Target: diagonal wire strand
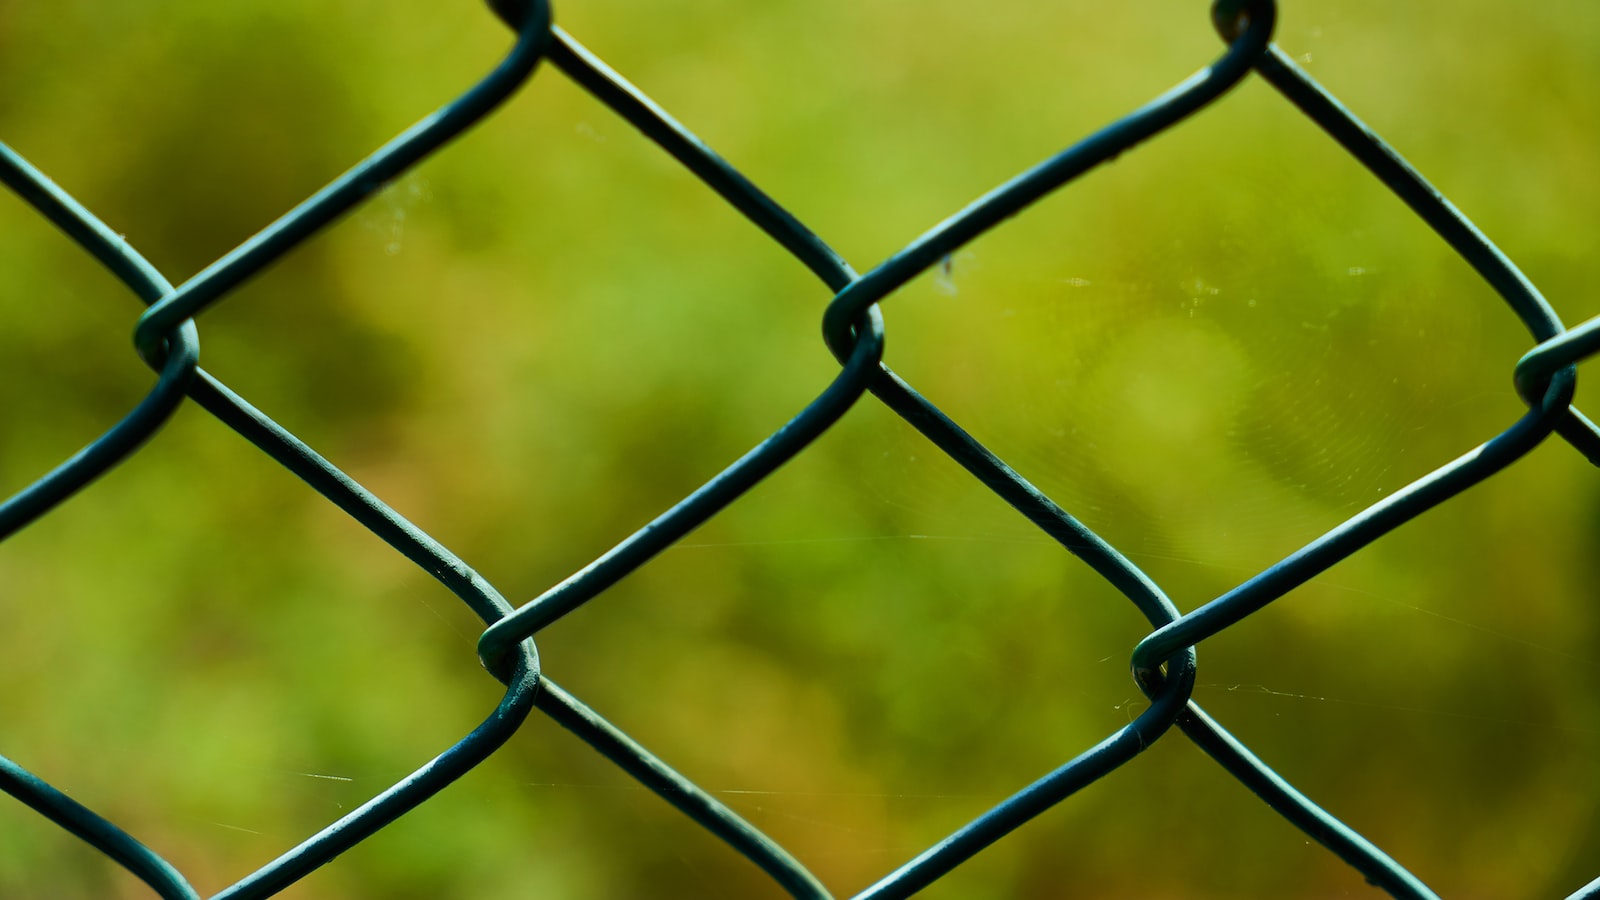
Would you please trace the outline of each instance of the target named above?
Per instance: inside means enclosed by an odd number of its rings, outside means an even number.
[[[186,397],[247,440],[448,588],[486,624],[478,646],[479,662],[507,688],[496,708],[468,735],[364,804],[214,896],[220,900],[261,900],[276,895],[420,805],[504,746],[535,707],[749,861],[795,899],[826,900],[832,895],[798,858],[543,673],[533,639],[545,626],[588,603],[730,505],[808,447],[868,392],[1137,606],[1153,628],[1132,650],[1132,676],[1152,702],[1137,718],[1019,790],[856,895],[861,900],[909,898],[1079,790],[1135,758],[1175,726],[1230,775],[1291,823],[1395,898],[1435,898],[1419,878],[1291,785],[1189,698],[1197,672],[1196,645],[1252,616],[1390,532],[1510,466],[1554,432],[1600,466],[1600,430],[1572,405],[1577,366],[1600,351],[1600,317],[1567,330],[1551,305],[1515,264],[1399,154],[1270,42],[1276,15],[1272,0],[1217,0],[1211,15],[1228,48],[1215,62],[1160,97],[993,189],[861,275],[826,242],[616,71],[556,25],[545,0],[489,0],[489,6],[517,35],[511,51],[487,77],[186,282],[174,287],[131,246],[32,164],[0,144],[0,180],[109,270],[149,307],[135,327],[135,349],[159,373],[154,387],[102,436],[0,504],[0,541],[50,512],[143,447]],[[1514,366],[1514,382],[1530,411],[1504,431],[1353,517],[1214,600],[1184,615],[1148,575],[978,441],[884,363],[885,327],[878,305],[938,261],[1089,171],[1172,128],[1217,100],[1253,70],[1323,129],[1453,248],[1498,293],[1539,343]],[[824,343],[842,365],[838,375],[783,426],[656,519],[538,597],[515,608],[475,569],[199,366],[198,315],[505,102],[544,59],[660,147],[815,275],[832,295],[822,317]],[[9,759],[0,757],[0,788],[113,860],[168,900],[199,900],[181,872],[138,839]],[[1600,897],[1599,879],[1573,892],[1572,898]]]

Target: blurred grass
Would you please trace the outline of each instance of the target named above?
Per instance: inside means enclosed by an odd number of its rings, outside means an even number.
[[[889,363],[1013,465],[1151,572],[1183,609],[1197,606],[1515,419],[1509,369],[1530,341],[1501,302],[1391,197],[1262,83],[1247,82],[1219,105],[1011,220],[887,302]],[[544,69],[506,109],[201,318],[205,366],[480,569],[516,603],[539,594],[704,481],[807,403],[837,370],[816,334],[827,291],[683,171],[553,70]],[[1137,713],[1126,654],[1147,628],[1123,601],[869,398],[806,453],[686,541],[540,637],[548,673],[784,843],[841,895],[857,890]],[[211,892],[252,870],[446,747],[491,708],[499,691],[473,658],[474,619],[447,593],[204,414],[187,407],[142,453],[0,548],[2,751],[134,832]],[[1593,644],[1599,490],[1575,452],[1553,443],[1202,647],[1197,699],[1287,777],[1450,897],[1563,895],[1593,877],[1600,857],[1599,717],[1578,663]],[[557,19],[864,269],[990,187],[1165,89],[1219,52],[1202,7],[1191,3],[1018,5],[982,14],[955,3],[700,3],[560,6]],[[480,8],[406,10],[368,2],[0,4],[0,133],[179,281],[198,270],[488,69],[508,38]],[[1413,162],[1523,266],[1570,324],[1600,312],[1584,278],[1596,231],[1600,9],[1591,4],[1402,6],[1366,1],[1284,7],[1278,41]],[[776,897],[757,871],[555,727],[535,718],[506,751],[284,897]],[[1367,888],[1175,736],[928,889],[927,897],[1347,896]],[[150,378],[127,347],[138,304],[16,200],[2,200],[0,262],[12,310],[0,338],[0,491],[16,490],[94,436],[142,394]],[[142,887],[15,803],[0,806],[0,897],[146,897]]]

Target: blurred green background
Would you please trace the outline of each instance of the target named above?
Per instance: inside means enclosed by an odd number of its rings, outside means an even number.
[[[1506,307],[1396,200],[1268,87],[1254,79],[1190,122],[1050,197],[887,301],[889,364],[1192,609],[1504,427],[1521,413],[1509,374],[1531,341]],[[203,365],[465,558],[518,604],[558,582],[693,489],[797,412],[838,370],[818,336],[827,290],[690,176],[553,69],[543,67],[505,109],[201,318]],[[1142,708],[1126,659],[1147,627],[1128,604],[869,397],[801,457],[685,541],[538,639],[550,675],[791,849],[841,896],[861,889],[1006,795],[1124,724]],[[211,893],[250,872],[450,745],[492,708],[500,692],[472,653],[479,625],[445,590],[192,405],[128,462],[0,548],[0,751],[131,830]],[[1554,440],[1508,471],[1404,528],[1200,648],[1199,701],[1281,773],[1449,897],[1563,896],[1600,873],[1600,707],[1583,664],[1596,642],[1600,477]],[[556,4],[556,18],[864,270],[999,182],[1163,91],[1220,52],[1203,3],[912,4],[879,0],[615,2]],[[479,77],[510,37],[481,5],[272,0],[0,3],[0,133],[179,282]],[[1502,244],[1572,323],[1600,312],[1591,277],[1600,221],[1600,4],[1285,2],[1277,40]],[[756,869],[537,713],[502,752],[437,798],[284,894],[285,898],[779,897]],[[1373,896],[1356,874],[1289,826],[1175,734],[926,890],[927,898]],[[137,302],[9,194],[1,200],[0,493],[16,491],[109,426],[152,380],[130,349]],[[16,802],[0,802],[0,897],[150,897],[139,883]]]

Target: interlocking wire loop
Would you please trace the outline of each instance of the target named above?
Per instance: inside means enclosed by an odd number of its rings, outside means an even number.
[[[829,899],[829,891],[793,855],[541,672],[533,640],[546,626],[599,596],[742,496],[813,442],[869,392],[1133,603],[1153,629],[1132,651],[1132,676],[1151,704],[1132,720],[855,895],[878,900],[911,896],[1033,818],[1139,755],[1175,727],[1286,819],[1394,897],[1433,898],[1433,891],[1385,853],[1288,784],[1193,701],[1199,643],[1244,620],[1400,525],[1509,466],[1554,433],[1600,465],[1600,430],[1572,405],[1577,364],[1600,351],[1600,318],[1569,330],[1519,269],[1391,148],[1270,42],[1277,10],[1272,0],[1219,0],[1211,13],[1226,48],[1215,61],[1156,99],[990,191],[864,274],[552,21],[547,0],[490,0],[489,6],[517,35],[509,55],[483,80],[180,286],[174,286],[120,237],[17,153],[0,144],[0,179],[116,276],[148,307],[135,329],[135,349],[159,375],[146,396],[103,436],[0,504],[0,540],[49,513],[145,444],[186,397],[241,435],[447,587],[485,623],[477,649],[482,665],[506,686],[504,697],[472,733],[369,801],[215,896],[235,900],[273,896],[411,810],[493,754],[536,707],[765,871],[788,895]],[[1529,411],[1497,435],[1370,507],[1216,599],[1184,615],[1149,576],[991,452],[883,363],[885,329],[879,306],[920,273],[1055,190],[1214,103],[1253,71],[1267,81],[1405,202],[1497,291],[1539,343],[1515,365],[1513,380]],[[486,116],[524,83],[544,60],[641,131],[808,268],[834,294],[822,317],[823,341],[841,364],[840,372],[782,427],[640,530],[546,592],[518,608],[452,553],[199,366],[198,315],[230,297],[238,286]],[[9,759],[0,758],[0,788],[116,861],[165,898],[198,898],[193,886],[152,848]],[[1572,896],[1600,896],[1600,879]]]

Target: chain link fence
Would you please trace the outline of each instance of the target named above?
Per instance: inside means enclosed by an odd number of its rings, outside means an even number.
[[[235,431],[445,586],[483,621],[478,659],[506,688],[501,703],[455,745],[291,850],[214,896],[234,900],[274,896],[423,803],[495,753],[537,709],[748,859],[794,898],[829,898],[829,890],[790,852],[551,679],[541,668],[534,640],[547,626],[598,597],[723,510],[812,444],[858,402],[882,403],[1132,602],[1152,630],[1132,651],[1132,677],[1150,704],[1118,729],[882,877],[856,898],[894,898],[915,895],[1008,834],[1137,757],[1174,728],[1284,818],[1393,897],[1434,897],[1433,891],[1395,860],[1280,777],[1194,701],[1198,647],[1411,519],[1505,469],[1552,435],[1600,465],[1600,430],[1573,405],[1575,365],[1600,349],[1600,318],[1569,329],[1521,271],[1412,167],[1271,42],[1276,12],[1271,0],[1218,0],[1212,17],[1226,47],[1211,64],[1161,96],[987,193],[865,273],[857,273],[829,245],[561,28],[544,0],[490,0],[494,12],[517,34],[513,50],[483,80],[192,278],[175,287],[120,236],[22,156],[0,145],[0,180],[110,271],[148,306],[135,331],[136,351],[157,374],[154,386],[111,430],[0,505],[0,538],[9,538],[136,453],[187,399]],[[1514,367],[1515,384],[1529,411],[1502,431],[1359,513],[1233,589],[1186,614],[1134,563],[1014,470],[882,363],[886,330],[878,306],[911,280],[945,265],[963,247],[1068,183],[1205,109],[1249,76],[1263,79],[1349,153],[1470,264],[1525,324],[1535,346]],[[653,521],[529,603],[516,607],[463,561],[201,367],[197,316],[489,114],[534,75],[541,63],[576,83],[634,126],[812,272],[834,296],[822,319],[823,340],[841,365],[837,377],[774,433]],[[15,762],[0,757],[0,784],[7,793],[117,862],[165,898],[198,898],[190,882],[154,849]],[[1600,897],[1598,878],[1570,895]]]

